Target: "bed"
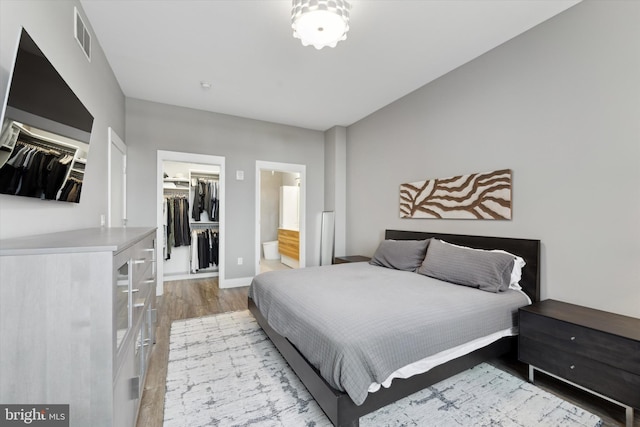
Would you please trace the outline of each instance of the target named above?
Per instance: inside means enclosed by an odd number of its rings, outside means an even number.
[[[374,264],[354,263],[266,273],[256,276],[249,290],[248,306],[260,325],[334,425],[358,427],[360,417],[486,360],[514,350],[517,308],[539,300],[539,263],[540,241],[534,240],[391,230],[386,230],[384,240],[374,256]],[[428,270],[438,254],[447,255],[450,250],[467,253],[480,248],[479,257],[489,250],[503,250],[524,260],[517,286],[488,292],[449,282],[449,275],[444,281]],[[421,242],[430,242],[421,255],[428,253],[431,264],[424,263],[419,268],[381,265],[379,253],[384,244],[405,245],[392,248],[414,247]],[[433,308],[423,310],[424,300],[434,304]],[[476,306],[472,311],[466,307],[470,304]]]

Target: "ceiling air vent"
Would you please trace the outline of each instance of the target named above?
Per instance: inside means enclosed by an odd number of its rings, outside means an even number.
[[[74,6],[74,33],[75,37],[83,51],[85,55],[90,62],[91,59],[91,36],[78,11]]]

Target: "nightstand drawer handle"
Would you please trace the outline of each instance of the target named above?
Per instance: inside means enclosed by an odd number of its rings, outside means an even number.
[[[569,339],[572,341],[576,340],[575,339],[575,336],[573,336]]]
[[[572,371],[575,367],[575,365],[571,365],[570,368]]]

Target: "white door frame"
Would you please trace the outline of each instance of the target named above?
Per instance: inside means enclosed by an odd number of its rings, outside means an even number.
[[[225,266],[225,206],[225,157],[201,154],[157,150],[157,171],[156,175],[157,187],[157,202],[156,209],[157,237],[158,259],[156,263],[157,281],[157,295],[162,295],[164,281],[163,272],[163,262],[161,249],[165,239],[164,235],[163,212],[162,206],[163,202],[163,161],[169,161],[217,165],[220,167],[219,180],[219,191],[218,195],[219,205],[219,245],[218,282],[219,288],[225,288],[225,278],[224,274]]]
[[[255,274],[260,274],[260,255],[261,241],[260,234],[261,230],[260,219],[261,193],[261,171],[263,170],[292,173],[300,173],[299,216],[299,267],[303,269],[306,265],[306,169],[306,165],[263,161],[256,161],[255,206],[255,222],[256,226],[255,243]]]
[[[119,224],[116,226],[122,226],[126,224],[127,218],[127,206],[126,202],[127,186],[126,178],[127,172],[127,146],[111,127],[108,127],[108,148],[107,159],[108,163],[107,168],[108,177],[107,181],[108,187],[107,192],[108,196],[107,213],[107,226],[111,227],[114,225],[111,211],[113,202],[112,199],[112,158],[113,150],[116,150],[122,153],[124,165],[123,166],[123,187],[122,202],[123,210],[122,215],[124,224]]]

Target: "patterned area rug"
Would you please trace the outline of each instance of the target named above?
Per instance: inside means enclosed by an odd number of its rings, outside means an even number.
[[[212,316],[172,322],[165,401],[164,427],[182,426],[240,426],[331,427],[330,422],[248,311],[240,311]],[[360,419],[360,426],[599,426],[603,423],[598,417],[550,394],[529,383],[483,363],[475,367],[434,385]]]

